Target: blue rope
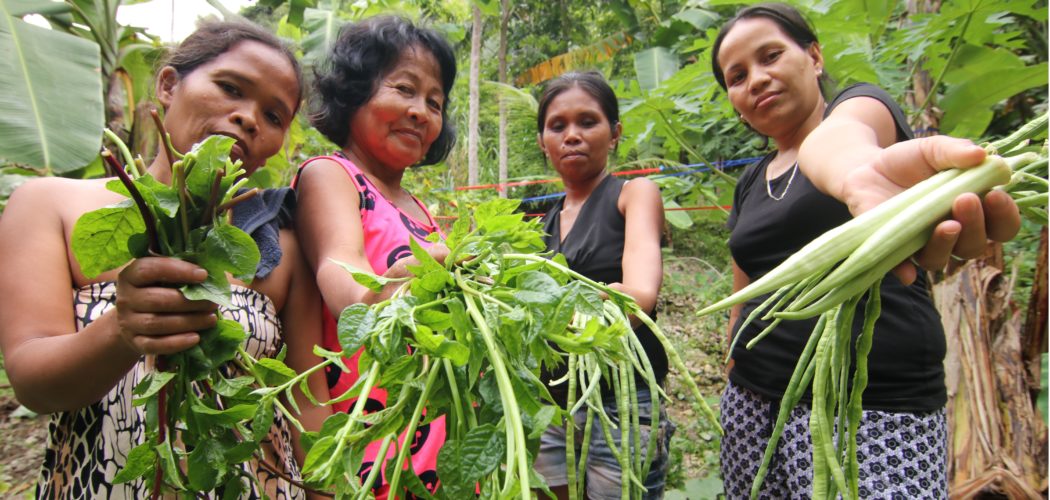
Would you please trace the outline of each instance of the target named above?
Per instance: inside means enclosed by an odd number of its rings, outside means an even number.
[[[688,164],[684,167],[700,167],[695,169],[664,174],[658,174],[651,176],[654,178],[669,177],[673,177],[696,174],[710,171],[712,168],[704,163]],[[720,162],[715,162],[716,165],[720,165],[722,170],[748,165],[762,158],[760,157],[727,160]],[[520,202],[527,203],[563,197],[565,192],[558,192],[534,197],[524,198]],[[668,168],[662,165],[658,168],[662,171]]]

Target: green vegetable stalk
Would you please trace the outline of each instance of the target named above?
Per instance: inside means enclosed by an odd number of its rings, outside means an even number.
[[[407,463],[408,445],[372,466],[362,482],[364,448],[376,440],[389,449],[397,435],[413,435],[417,426],[444,415],[448,438],[438,457],[437,472],[441,482],[435,498],[531,498],[533,491],[548,489],[532,468],[540,436],[549,425],[565,423],[571,436],[574,410],[597,417],[610,444],[613,429],[623,438],[613,450],[623,468],[623,498],[640,498],[645,491],[642,483],[656,445],[656,432],[643,441],[634,380],[644,380],[654,396],[653,414],[658,416],[661,392],[642,346],[631,329],[628,316],[636,315],[651,326],[671,354],[675,353],[658,329],[627,296],[569,270],[560,256],[549,259],[538,253],[544,249],[538,220],[524,221],[515,201],[497,199],[477,206],[472,214],[462,213],[445,240],[451,252],[446,264],[437,262],[414,241],[410,247],[420,264],[409,268],[413,274],[390,299],[372,306],[356,304],[342,311],[337,328],[342,352],[317,351],[324,365],[337,364],[362,348],[358,383],[332,401],[358,399],[349,412],[330,416],[319,433],[305,433],[308,454],[303,472],[310,486],[344,497],[367,498],[381,473],[386,477],[392,495],[407,490],[421,498],[433,498]],[[363,397],[375,385],[387,390],[387,408],[365,415]],[[391,280],[345,266],[359,282],[378,290]],[[548,391],[551,384],[566,384],[572,412],[559,408]],[[541,379],[547,370],[563,363],[569,363],[568,374],[557,382]],[[299,374],[279,387],[257,390],[256,395],[267,395],[304,382],[307,374]],[[603,382],[615,399],[617,416],[607,415],[603,405]],[[579,480],[569,486],[572,498],[579,498]],[[676,355],[671,355],[684,376],[690,378]],[[569,477],[583,477],[573,468]]]

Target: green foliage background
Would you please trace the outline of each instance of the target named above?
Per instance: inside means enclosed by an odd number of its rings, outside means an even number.
[[[511,82],[528,70],[564,54],[573,54],[571,69],[602,71],[619,95],[624,135],[611,170],[661,167],[664,173],[692,171],[698,164],[759,156],[770,147],[741,125],[710,71],[710,49],[719,25],[746,2],[726,0],[525,0],[510,2],[507,60]],[[860,81],[872,82],[888,90],[903,105],[917,130],[937,122],[939,132],[979,140],[1002,135],[1047,109],[1047,0],[800,0],[794,2],[813,23],[820,38],[828,71],[841,86]],[[441,30],[453,44],[459,59],[459,77],[450,99],[451,120],[459,130],[457,146],[445,163],[412,170],[405,183],[439,217],[498,195],[494,189],[460,191],[467,179],[466,133],[471,9],[477,4],[483,12],[484,33],[481,54],[480,184],[498,182],[498,98],[508,102],[509,172],[511,182],[553,178],[536,145],[536,101],[542,81],[519,86],[497,84],[499,0],[262,0],[238,14],[267,26],[297,45],[307,77],[343,23],[382,13],[398,13]],[[51,23],[54,32],[40,35],[45,62],[74,71],[65,59],[72,54],[58,49],[72,38],[98,45],[98,58],[82,69],[77,81],[100,79],[102,96],[40,107],[48,115],[99,116],[101,106],[105,120],[70,142],[66,157],[91,158],[105,124],[133,143],[136,151],[154,150],[150,120],[139,120],[149,100],[152,74],[163,44],[139,30],[115,23],[117,0],[0,0],[0,55],[9,66],[25,53],[10,43],[14,26],[27,14],[38,13]],[[668,280],[667,287],[694,291],[699,302],[729,287],[724,210],[668,211],[668,263],[675,266],[698,258],[704,265]],[[285,148],[252,178],[260,186],[286,185],[301,161],[336,148],[311,127],[304,111],[292,127]],[[728,206],[737,169],[726,170],[729,176],[701,173],[657,178],[668,207]],[[104,176],[100,161],[56,167],[20,154],[14,141],[0,140],[0,210],[15,187],[35,175]],[[1006,254],[1020,270],[1016,297],[1027,298],[1040,228],[1027,223],[1021,235],[1007,246]],[[525,198],[561,191],[557,182],[509,188],[509,197]],[[675,452],[704,456],[709,463],[718,440],[689,440]],[[0,113],[0,131],[32,121],[20,113]],[[710,483],[701,480],[685,483],[687,492],[709,492]],[[908,12],[908,5],[938,5],[935,13]],[[31,99],[5,85],[3,100]],[[601,42],[613,38],[631,41],[612,51]],[[702,324],[706,331],[723,331],[724,323]],[[931,89],[928,95],[915,92],[917,82]],[[527,205],[528,212],[543,212],[544,204]],[[710,345],[685,346],[710,352]],[[688,478],[672,475],[676,485]]]

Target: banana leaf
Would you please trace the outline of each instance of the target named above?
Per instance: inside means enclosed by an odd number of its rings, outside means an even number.
[[[98,155],[104,121],[100,73],[100,57],[98,45],[77,37],[26,23],[13,15],[32,11],[33,4],[49,5],[53,2],[0,1],[0,90],[0,158],[41,169],[49,173],[62,173],[80,168],[90,163]]]

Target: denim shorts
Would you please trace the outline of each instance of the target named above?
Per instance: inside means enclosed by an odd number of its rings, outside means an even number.
[[[587,497],[596,500],[616,500],[621,498],[621,467],[613,454],[605,437],[600,419],[595,415],[592,428],[585,472],[585,479],[578,476],[577,480],[585,480]],[[535,470],[542,475],[550,487],[564,486],[568,484],[566,452],[566,430],[564,426],[550,426],[541,437],[538,455],[534,465]],[[654,456],[644,483],[648,491],[644,499],[662,499],[669,464],[669,445],[676,426],[667,418],[665,407],[661,406]],[[651,431],[651,397],[649,389],[638,389],[638,399],[642,447],[646,447]],[[574,440],[576,456],[579,457],[587,415],[586,408],[574,414],[575,429]],[[613,423],[619,426],[619,416],[614,400],[604,401],[605,411]],[[615,445],[619,449],[620,429],[609,429]]]

